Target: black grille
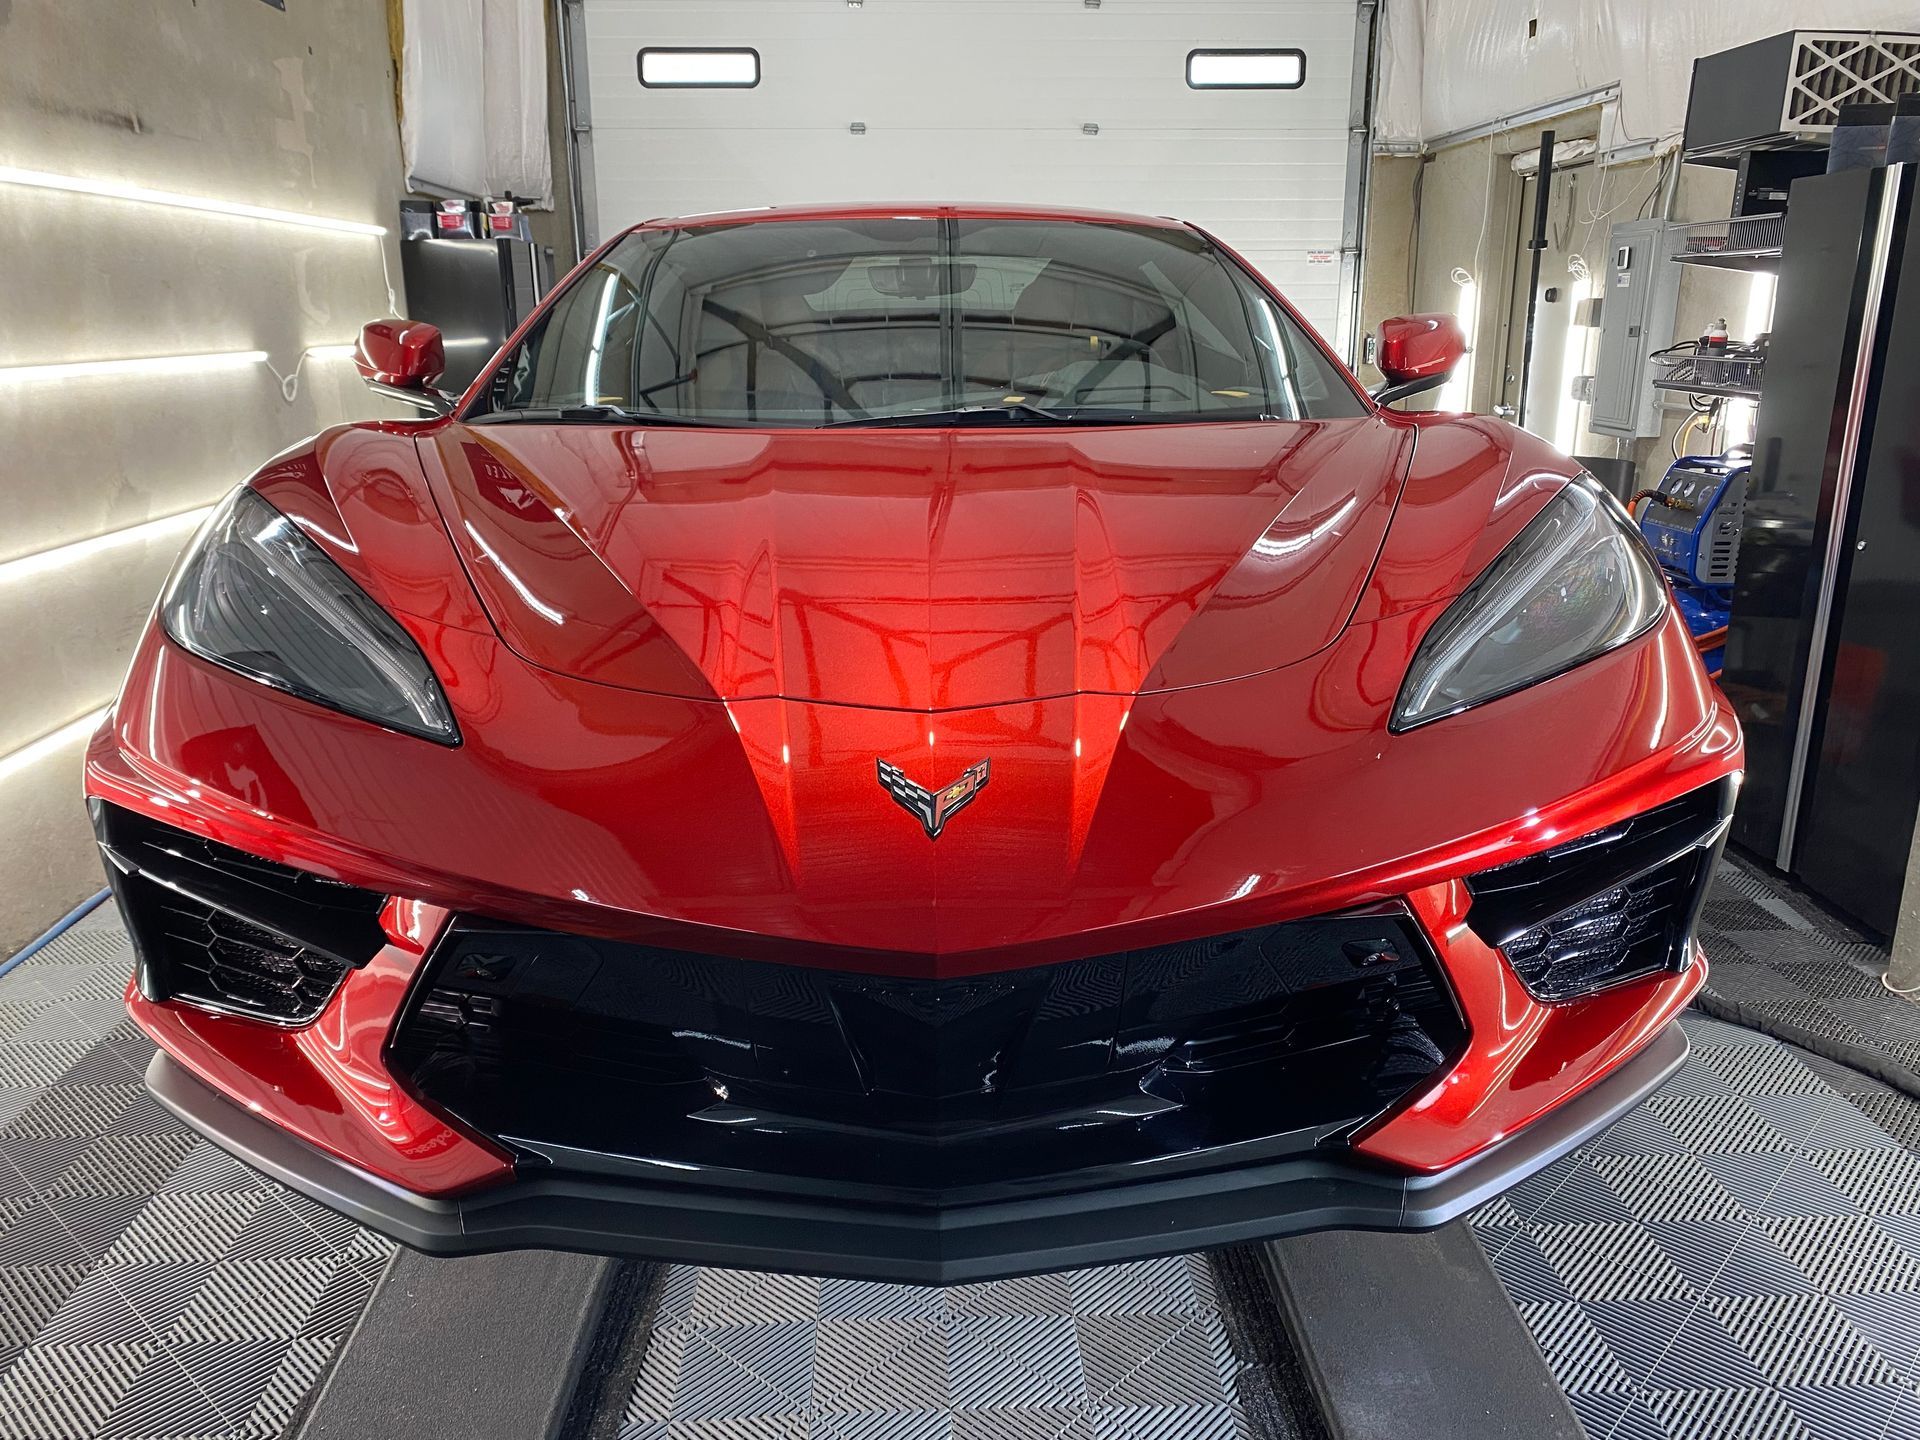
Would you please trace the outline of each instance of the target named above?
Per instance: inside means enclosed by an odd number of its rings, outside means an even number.
[[[1225,1145],[1291,1152],[1336,1139],[1437,1072],[1465,1042],[1464,1026],[1415,926],[1400,912],[1301,921],[1192,942],[977,977],[934,980],[881,977],[473,924],[455,927],[434,951],[390,1048],[389,1063],[416,1091],[481,1130],[564,1167],[728,1179],[899,1196],[1008,1186],[1039,1188],[1102,1166],[1197,1162]]]
[[[1469,877],[1469,926],[1486,942],[1501,948],[1529,993],[1543,1001],[1564,1001],[1658,973],[1684,970],[1690,962],[1694,926],[1723,838],[1733,798],[1732,781],[1705,787],[1632,818],[1536,854]]]
[[[153,971],[165,976],[163,997],[288,1023],[304,1023],[316,1017],[332,997],[350,966],[241,918],[161,890],[155,898],[156,927],[161,955]]]
[[[135,947],[142,993],[155,1000],[175,1000],[282,1024],[307,1024],[323,1010],[350,969],[367,962],[385,942],[378,918],[385,896],[249,854],[95,800],[91,811],[113,889]]]

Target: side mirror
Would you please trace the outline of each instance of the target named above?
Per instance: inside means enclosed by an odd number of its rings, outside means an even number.
[[[1385,404],[1441,386],[1469,351],[1465,335],[1455,317],[1441,312],[1390,318],[1381,323],[1376,364],[1389,382],[1373,393],[1377,403]]]
[[[450,412],[454,398],[431,387],[445,370],[445,350],[441,331],[433,324],[396,319],[376,320],[363,325],[353,360],[367,386],[379,394],[437,415]]]

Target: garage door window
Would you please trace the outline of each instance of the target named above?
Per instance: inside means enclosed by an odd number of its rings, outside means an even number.
[[[1013,219],[766,222],[636,231],[614,247],[559,300],[495,388],[502,409],[601,406],[668,421],[795,426],[940,420],[1104,423],[1352,416],[1365,413],[1351,386],[1281,308],[1199,234],[1183,228]]]
[[[1187,84],[1194,89],[1295,89],[1304,85],[1306,66],[1305,51],[1290,49],[1195,49],[1187,56]]]
[[[646,88],[752,88],[760,82],[760,58],[757,50],[745,48],[704,49],[680,47],[651,47],[640,50],[638,57],[639,80]]]

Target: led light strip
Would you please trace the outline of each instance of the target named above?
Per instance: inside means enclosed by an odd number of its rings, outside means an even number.
[[[0,757],[0,783],[29,768],[77,740],[82,739],[94,729],[110,707],[102,706]]]
[[[71,176],[0,165],[0,184],[9,184],[200,212],[215,215],[289,225],[315,230],[377,237],[386,234],[385,226],[163,191],[112,180]]]
[[[16,583],[57,571],[100,552],[157,538],[174,531],[184,532],[198,525],[216,507],[207,505],[166,516],[0,561],[0,585]]]
[[[242,368],[266,362],[268,355],[263,349],[183,355],[141,357],[0,367],[0,384],[51,381],[106,375],[158,374],[188,374]]]

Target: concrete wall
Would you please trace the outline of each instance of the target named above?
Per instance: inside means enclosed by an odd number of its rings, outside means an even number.
[[[1457,313],[1462,293],[1452,276],[1455,270],[1464,271],[1476,281],[1477,310],[1467,410],[1489,412],[1496,393],[1493,383],[1503,346],[1504,299],[1513,256],[1512,241],[1519,188],[1507,163],[1511,150],[1496,137],[1451,147],[1425,157],[1416,230],[1412,239],[1412,310]],[[1439,402],[1438,391],[1408,402],[1415,408],[1430,408]]]
[[[284,446],[339,419],[401,412],[372,399],[345,359],[309,360],[290,403],[265,365],[185,376],[128,375],[27,383],[0,377],[0,693],[0,957],[103,884],[79,802],[79,759],[90,716],[112,699],[134,637],[198,511]],[[58,0],[0,0],[0,164],[392,227],[401,191],[386,8],[368,0],[292,0],[284,12],[258,0],[150,0],[109,5]],[[345,343],[389,306],[382,257],[398,283],[395,238],[339,234],[0,183],[1,366],[258,349],[284,374],[308,345]]]

